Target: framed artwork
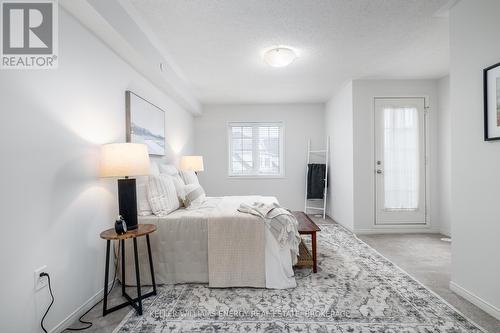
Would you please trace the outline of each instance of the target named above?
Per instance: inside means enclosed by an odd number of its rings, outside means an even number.
[[[500,140],[500,63],[498,63],[485,69],[483,74],[484,88],[484,135],[485,141]]]
[[[146,144],[150,155],[165,155],[165,111],[134,93],[130,91],[126,91],[126,141],[129,142]]]

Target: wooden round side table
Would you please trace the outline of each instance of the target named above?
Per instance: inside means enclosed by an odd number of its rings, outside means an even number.
[[[107,241],[106,248],[105,278],[104,285],[103,316],[129,305],[135,309],[139,315],[142,315],[142,300],[150,296],[157,294],[153,262],[152,258],[149,235],[157,230],[156,226],[152,224],[138,224],[138,228],[134,230],[129,231],[124,234],[120,235],[115,232],[114,228],[103,231],[99,236]],[[111,308],[107,309],[108,282],[109,278],[109,266],[110,246],[112,240],[117,240],[121,242],[121,257],[122,295],[127,301]],[[143,295],[141,294],[140,273],[137,246],[137,237],[147,236],[146,237],[147,246],[153,291],[150,292]],[[135,265],[137,289],[137,298],[132,298],[125,292],[125,240],[132,239],[133,241]]]

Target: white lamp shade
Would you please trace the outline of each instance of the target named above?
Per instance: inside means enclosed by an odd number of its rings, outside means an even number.
[[[297,57],[295,51],[289,48],[285,47],[278,47],[273,49],[269,50],[264,53],[264,61],[269,65],[273,67],[283,67],[287,66],[293,62]]]
[[[131,143],[115,143],[101,146],[100,173],[101,177],[115,177],[138,176],[150,174],[150,161],[147,146],[143,144]]]
[[[180,169],[183,170],[189,170],[197,172],[200,171],[204,171],[203,157],[201,156],[184,156],[181,158],[180,165]]]

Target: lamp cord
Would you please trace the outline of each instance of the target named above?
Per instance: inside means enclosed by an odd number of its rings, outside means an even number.
[[[42,272],[41,274],[40,272],[40,277],[46,276],[48,280],[49,292],[50,292],[51,300],[51,301],[43,316],[41,320],[41,327],[44,332],[47,333],[47,331],[44,326],[44,321],[55,300],[52,290],[51,285],[50,275],[48,273],[44,272]]]
[[[63,331],[82,331],[88,329],[93,326],[93,322],[83,320],[83,317],[86,315],[99,304],[103,301],[103,297],[100,301],[95,304],[79,317],[78,320],[81,323],[87,326],[79,328],[74,328],[70,327],[63,330]],[[40,273],[40,277],[46,276],[48,280],[48,285],[51,298],[51,302],[47,308],[41,320],[41,327],[45,333],[49,332],[44,328],[44,321],[55,300],[51,286],[50,275],[45,272]],[[116,280],[120,249],[120,242],[118,242],[118,254],[114,250],[115,264],[115,268],[113,280],[111,287],[106,295],[109,295],[113,289],[115,285]]]

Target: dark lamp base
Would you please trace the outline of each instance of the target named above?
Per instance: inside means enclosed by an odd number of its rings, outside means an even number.
[[[127,226],[127,230],[132,230],[137,229],[137,209],[136,186],[136,180],[127,178],[128,179],[118,179],[119,213],[125,221]]]

